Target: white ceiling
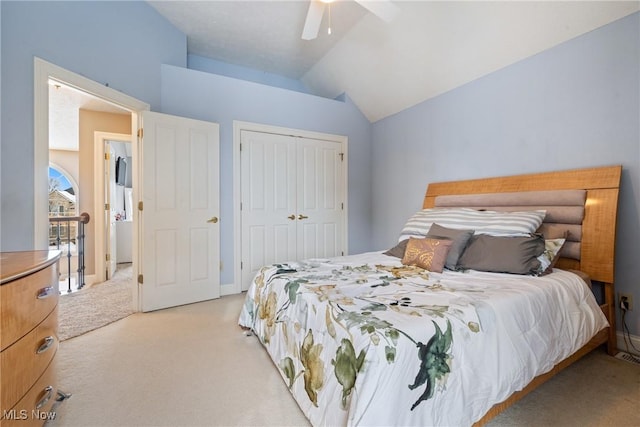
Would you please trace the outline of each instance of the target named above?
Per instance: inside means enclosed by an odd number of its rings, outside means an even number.
[[[49,90],[49,148],[59,150],[78,151],[79,141],[79,110],[84,109],[88,110],[124,114],[130,114],[129,112],[85,93],[60,84],[54,84],[50,81]]]
[[[326,34],[328,15],[325,11],[318,39],[306,41],[300,38],[308,7],[308,0],[216,1],[148,1],[148,3],[186,35],[189,53],[302,80],[314,94],[331,98],[346,93],[372,123],[513,63],[640,10],[640,1],[394,1],[401,11],[393,22],[385,23],[352,0],[335,0],[331,7],[332,36]],[[50,148],[78,150],[78,108],[121,113],[127,112],[70,89],[50,87]]]
[[[281,75],[295,79],[299,79],[338,42],[343,35],[359,20],[366,14],[366,10],[353,1],[335,1],[331,6],[332,37],[326,34],[328,15],[325,11],[318,38],[311,41],[302,40],[301,35],[309,4],[309,0],[265,1],[191,1],[169,1],[162,0],[147,2],[187,36],[188,52],[194,54]]]
[[[302,80],[314,94],[333,98],[345,92],[371,121],[376,121],[494,71],[639,10],[639,1],[394,1],[401,11],[394,21],[388,24],[371,14],[352,0],[336,0],[332,5],[332,36],[326,34],[327,12],[317,40],[305,41],[300,38],[309,0],[269,1],[188,1],[148,1],[154,8],[187,35],[188,52],[234,64]]]

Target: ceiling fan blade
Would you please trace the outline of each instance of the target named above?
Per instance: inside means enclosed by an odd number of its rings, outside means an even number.
[[[302,39],[307,40],[311,40],[316,38],[320,27],[325,7],[325,4],[317,0],[311,0],[309,6],[308,12],[302,34]]]
[[[359,4],[370,12],[374,14],[384,21],[387,22],[391,22],[399,12],[401,10],[390,0],[354,0]]]

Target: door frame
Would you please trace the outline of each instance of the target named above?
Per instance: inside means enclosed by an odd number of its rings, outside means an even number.
[[[107,223],[104,218],[104,206],[106,197],[104,177],[105,175],[105,142],[110,141],[115,141],[133,144],[133,135],[125,134],[96,131],[94,134],[94,210],[95,214],[93,218],[96,232],[94,237],[95,245],[94,251],[95,255],[95,276],[98,283],[106,280],[105,273],[106,268],[105,255]]]
[[[131,113],[131,135],[137,135],[139,116],[142,111],[150,110],[150,105],[130,96],[37,57],[34,57],[34,225],[34,249],[48,250],[48,198],[49,130],[49,81],[57,82],[127,110]],[[140,143],[138,139],[132,146],[133,170],[132,169],[133,199],[139,201],[140,183]],[[139,239],[139,217],[137,209],[133,209],[133,234],[134,238],[132,244],[133,271],[134,277],[138,276],[139,266],[138,255]],[[139,311],[139,285],[132,288],[133,310]]]
[[[234,202],[233,206],[234,254],[234,279],[232,284],[221,285],[221,295],[235,294],[242,292],[241,287],[242,274],[241,270],[242,252],[242,237],[241,206],[242,195],[241,176],[241,134],[243,130],[322,140],[340,143],[344,154],[344,169],[343,178],[344,192],[343,241],[344,254],[348,254],[348,142],[347,136],[290,128],[233,120],[233,192]]]

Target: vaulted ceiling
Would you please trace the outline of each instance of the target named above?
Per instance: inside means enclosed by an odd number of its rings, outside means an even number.
[[[318,38],[308,41],[302,40],[301,35],[310,0],[215,1],[163,1],[148,1],[162,15],[186,35],[190,53],[303,81],[312,94],[333,98],[345,92],[372,123],[513,63],[640,10],[640,1],[411,1],[393,0],[400,10],[393,22],[387,23],[368,12],[354,0],[335,0],[331,5],[332,35],[327,35],[328,15],[325,11]],[[50,91],[51,111],[51,148],[77,151],[77,126],[55,126],[56,123],[75,123],[78,108],[126,113],[71,89],[52,87]]]
[[[335,0],[331,5],[332,35],[327,35],[328,15],[325,11],[318,38],[308,41],[300,39],[309,4],[309,0],[277,1],[148,1],[154,8],[187,36],[189,53],[288,77],[302,80],[313,94],[333,98],[346,92],[372,123],[421,102],[639,10],[639,1],[393,1],[401,10],[392,22],[386,23],[352,0]]]

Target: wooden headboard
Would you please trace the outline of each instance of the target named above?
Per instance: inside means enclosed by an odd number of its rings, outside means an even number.
[[[580,270],[588,274],[591,279],[603,283],[604,293],[604,302],[601,307],[611,326],[599,332],[590,342],[568,358],[558,364],[550,371],[536,378],[522,390],[513,394],[503,402],[494,406],[476,425],[482,425],[591,350],[603,344],[607,344],[607,350],[610,355],[616,354],[617,350],[615,323],[614,265],[618,198],[622,166],[602,167],[479,179],[433,183],[428,186],[422,208],[434,208],[437,196],[466,195],[477,195],[491,193],[509,193],[556,190],[586,190],[586,194],[581,231],[580,255],[578,260],[561,258],[556,266],[560,268]]]
[[[618,197],[621,173],[621,166],[615,166],[501,177],[434,183],[428,185],[422,208],[434,207],[436,197],[444,195],[455,195],[518,192],[552,190],[587,190],[582,230],[580,260],[560,259],[557,266],[561,268],[580,270],[589,275],[591,279],[607,283],[614,283],[614,266],[616,225]]]

